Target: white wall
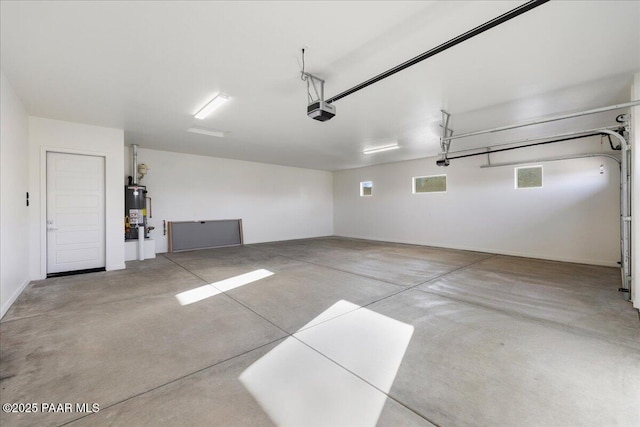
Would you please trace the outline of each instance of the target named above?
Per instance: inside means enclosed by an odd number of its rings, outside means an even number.
[[[640,282],[639,278],[640,270],[640,245],[636,242],[640,242],[640,105],[631,109],[632,120],[631,125],[631,135],[630,144],[632,149],[631,153],[632,159],[632,243],[631,265],[632,267],[632,297],[634,307],[640,309]],[[636,73],[634,78],[634,82],[631,93],[631,100],[640,100],[640,73]]]
[[[514,189],[514,166],[480,169],[480,165],[486,163],[486,155],[452,161],[448,168],[437,167],[433,158],[382,165],[334,173],[334,226],[336,235],[377,240],[410,243],[566,261],[616,266],[620,258],[619,241],[619,171],[617,163],[611,159],[593,158],[542,163],[544,172],[544,187],[540,189]],[[567,154],[573,151],[599,152],[601,147],[597,137],[586,141],[568,142],[492,155],[492,163]],[[412,177],[447,173],[447,193],[412,194]],[[373,197],[359,197],[359,182],[373,180]],[[605,165],[605,174],[599,174],[600,163]]]
[[[29,210],[34,209],[26,207],[26,194],[29,190],[28,179],[28,156],[29,152],[28,135],[28,118],[26,110],[3,73],[0,73],[0,217],[0,317],[3,316],[29,282],[29,270],[28,266],[29,252],[28,240],[29,230]]]
[[[333,235],[333,206],[332,173],[330,172],[210,157],[184,154],[138,148],[138,163],[146,163],[151,169],[149,173],[140,183],[146,185],[153,203],[153,218],[148,222],[157,228],[151,232],[151,237],[156,240],[156,253],[167,252],[167,239],[162,232],[162,221],[233,219],[242,218],[244,240],[245,244]],[[130,147],[125,147],[125,165],[128,176],[130,169]]]
[[[50,151],[101,156],[105,156],[106,224],[106,270],[125,269],[124,256],[124,231],[123,214],[124,210],[123,161],[124,131],[119,129],[107,128],[34,117],[29,117],[30,158],[29,164],[32,207],[30,211],[30,247],[31,251],[30,264],[32,280],[46,277],[46,207],[45,203],[46,193],[46,152]]]

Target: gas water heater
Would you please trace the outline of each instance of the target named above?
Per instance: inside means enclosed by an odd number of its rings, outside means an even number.
[[[144,164],[138,165],[137,150],[137,144],[132,144],[132,176],[128,176],[128,185],[125,185],[125,210],[124,214],[125,236],[125,240],[136,240],[140,238],[149,238],[149,233],[154,227],[147,225],[147,198],[149,199],[149,206],[151,206],[151,199],[147,197],[147,192],[146,186],[138,183],[138,180],[143,178],[150,168]],[[148,216],[152,216],[150,211]],[[142,230],[142,235],[139,234]]]
[[[148,237],[146,198],[147,191],[146,186],[137,184],[125,185],[125,240],[138,239],[139,237],[139,229],[145,230],[144,238]]]

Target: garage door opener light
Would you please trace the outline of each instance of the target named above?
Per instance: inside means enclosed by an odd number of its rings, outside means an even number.
[[[301,80],[306,82],[308,99],[307,115],[311,118],[323,122],[329,120],[336,115],[336,107],[324,101],[324,80],[305,71],[305,51],[304,47],[301,51],[302,55],[302,61]],[[310,89],[313,88],[315,95],[314,97]],[[317,84],[320,84],[320,91],[318,91]]]

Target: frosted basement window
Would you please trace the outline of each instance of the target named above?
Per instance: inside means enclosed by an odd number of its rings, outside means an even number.
[[[368,196],[372,196],[372,188],[373,184],[372,181],[365,181],[360,183],[360,195],[361,197]]]
[[[519,189],[522,188],[542,188],[542,177],[543,173],[542,170],[542,166],[533,166],[531,167],[527,167],[515,168],[515,188]]]
[[[446,175],[436,175],[432,176],[413,177],[413,194],[419,193],[440,192],[446,192],[447,188],[446,179]]]

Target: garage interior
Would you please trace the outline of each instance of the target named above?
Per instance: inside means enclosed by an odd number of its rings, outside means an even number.
[[[640,251],[636,250],[640,180],[637,172],[640,117],[640,1],[612,1],[96,2],[1,1],[0,209],[0,422],[3,426],[60,425],[381,426],[640,426],[640,298],[635,287]]]

